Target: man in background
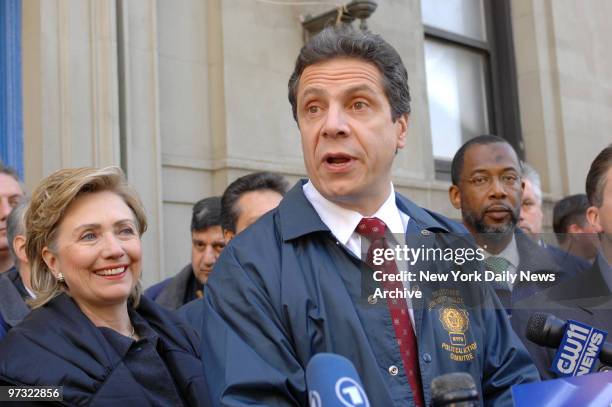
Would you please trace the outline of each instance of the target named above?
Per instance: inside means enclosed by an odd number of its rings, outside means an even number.
[[[557,237],[557,240],[561,249],[575,256],[580,257],[592,263],[596,257],[599,246],[599,242],[595,227],[587,219],[587,210],[591,206],[586,194],[576,194],[564,198],[560,200],[555,204],[553,212],[553,229]]]
[[[542,208],[542,193],[540,176],[535,169],[526,162],[522,162],[524,188],[522,196],[518,227],[535,240],[541,242],[541,236],[543,220],[544,216]]]
[[[587,211],[587,218],[600,238],[601,248],[591,268],[539,293],[519,304],[513,317],[513,326],[519,330],[525,330],[530,317],[536,312],[549,313],[564,320],[574,320],[608,332],[612,332],[612,269],[610,265],[612,261],[612,144],[602,150],[591,164],[586,180],[586,192],[590,205]],[[553,378],[557,376],[550,369],[556,351],[527,342],[525,344],[543,378]]]
[[[17,173],[12,168],[4,166],[0,161],[0,273],[8,271],[13,265],[13,261],[10,255],[9,248],[10,244],[7,239],[7,220],[9,215],[13,208],[17,206],[24,195]]]
[[[522,196],[518,227],[542,247],[546,249],[560,267],[566,271],[565,276],[567,277],[586,270],[590,267],[590,263],[581,258],[574,255],[551,244],[547,244],[542,233],[544,216],[542,206],[543,201],[540,175],[532,166],[522,161],[523,173],[523,179],[525,186]]]
[[[479,246],[485,250],[485,263],[486,269],[501,275],[509,274],[517,277],[515,281],[503,281],[495,282],[494,287],[506,309],[510,314],[514,303],[548,286],[549,282],[531,283],[519,280],[520,271],[528,271],[538,274],[547,274],[554,273],[557,279],[565,275],[563,271],[551,255],[517,227],[525,184],[522,178],[523,168],[513,147],[502,138],[491,135],[483,135],[471,139],[460,148],[453,159],[451,166],[452,185],[449,190],[450,200],[454,207],[461,210],[463,223],[473,236]],[[525,332],[516,332],[523,340]]]
[[[30,307],[26,304],[26,300],[34,297],[30,283],[30,265],[25,251],[26,231],[24,219],[28,204],[28,202],[22,200],[11,212],[7,220],[7,239],[9,243],[9,250],[14,266],[8,271],[0,275],[0,339],[4,333],[16,325],[30,312]]]
[[[599,269],[600,273],[606,282],[606,286],[612,293],[612,278],[610,266],[612,263],[612,143],[600,152],[591,165],[586,181],[586,189],[588,200],[591,205],[587,210],[587,218],[589,223],[593,225],[595,230],[599,237],[601,247],[595,262],[594,267]]]
[[[193,206],[191,224],[191,263],[187,265],[176,275],[150,287],[145,291],[145,295],[168,309],[175,310],[184,304],[203,296],[203,287],[207,280],[219,255],[224,248],[225,243],[221,227],[221,199],[217,197],[209,197],[199,201]]]
[[[266,213],[278,206],[288,189],[288,183],[281,175],[268,172],[256,172],[241,177],[232,182],[225,190],[221,199],[221,224],[226,242],[227,243],[237,234],[241,232]]]
[[[232,182],[225,190],[221,199],[221,223],[226,244],[266,213],[277,207],[288,189],[288,183],[281,175],[268,172],[256,172],[241,177]],[[192,301],[178,310],[178,314],[190,323],[197,331],[201,330],[203,314],[202,301]]]

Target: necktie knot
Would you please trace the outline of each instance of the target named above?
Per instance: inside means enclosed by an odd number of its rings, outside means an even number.
[[[386,229],[386,225],[383,221],[375,217],[370,218],[362,218],[357,227],[356,232],[372,242],[379,239],[383,238],[385,234]]]
[[[502,257],[496,256],[491,256],[484,261],[489,270],[497,273],[501,273],[507,271],[510,264],[509,261]]]

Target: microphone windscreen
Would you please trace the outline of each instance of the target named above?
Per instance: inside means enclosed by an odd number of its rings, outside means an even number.
[[[431,393],[433,406],[438,406],[455,405],[458,403],[465,403],[461,405],[473,405],[468,403],[478,401],[478,394],[475,382],[473,378],[470,374],[462,372],[456,372],[442,375],[433,379],[431,383]]]
[[[312,357],[307,366],[306,371],[306,382],[308,390],[310,403],[310,407],[369,407],[370,405],[357,371],[351,361],[344,357],[336,354],[326,353],[319,353]]]
[[[532,342],[542,346],[548,346],[546,339],[545,330],[546,320],[549,315],[544,313],[535,313],[529,318],[527,326],[526,337]]]
[[[566,326],[566,321],[559,318],[551,314],[543,313],[534,313],[529,319],[526,330],[526,337],[532,342],[544,347],[557,348],[563,338]]]

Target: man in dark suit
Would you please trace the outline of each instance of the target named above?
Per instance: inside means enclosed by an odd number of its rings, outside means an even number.
[[[597,328],[612,332],[612,270],[610,266],[612,262],[612,144],[601,152],[594,160],[587,176],[586,185],[587,196],[591,205],[587,211],[587,218],[599,235],[601,247],[592,267],[587,271],[540,293],[517,305],[512,323],[516,329],[525,330],[530,316],[536,311],[549,313],[566,320],[570,319],[582,322]],[[549,369],[555,354],[554,350],[546,349],[531,343],[526,343],[528,349],[543,378],[556,377]]]
[[[461,210],[463,223],[473,236],[479,246],[486,251],[485,268],[500,274],[506,273],[517,278],[512,281],[495,282],[494,287],[502,303],[510,315],[514,303],[531,295],[564,277],[565,273],[549,252],[540,246],[517,227],[521,205],[521,200],[525,185],[522,179],[523,169],[514,148],[499,136],[485,135],[468,140],[456,153],[451,166],[452,185],[449,190],[449,198],[454,207]],[[527,271],[547,277],[548,281],[536,282],[521,280],[521,271]],[[517,332],[520,336],[524,338],[523,332]]]

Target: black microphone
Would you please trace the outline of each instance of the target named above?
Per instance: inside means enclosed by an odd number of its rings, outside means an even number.
[[[456,372],[442,375],[433,379],[431,383],[432,407],[474,407],[479,406],[478,397],[478,392],[474,380],[470,374],[461,372]]]
[[[551,314],[543,313],[534,313],[530,318],[527,325],[526,334],[527,339],[536,344],[545,347],[557,349],[561,342],[565,332],[567,321],[561,319]],[[599,355],[599,359],[604,365],[612,366],[612,345],[608,342],[604,342]]]

